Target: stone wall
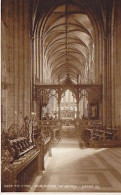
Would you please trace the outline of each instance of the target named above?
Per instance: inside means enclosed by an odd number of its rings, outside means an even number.
[[[104,62],[102,74],[103,78],[103,105],[102,103],[103,111],[103,123],[108,126],[113,125],[111,126],[116,126],[121,125],[121,1],[111,0],[106,0],[108,1],[104,1],[105,9],[103,6],[102,10],[102,14],[103,12],[105,20],[103,22],[105,28],[104,34],[104,38],[102,37],[104,40]]]
[[[119,0],[120,1],[116,1],[115,14],[115,30],[114,34],[115,38],[114,43],[114,69],[111,71],[114,71],[114,80],[115,90],[113,94],[111,95],[114,96],[114,101],[115,111],[114,109],[115,118],[114,118],[116,126],[117,125],[121,125],[121,1]]]
[[[25,116],[30,114],[30,103],[31,69],[31,58],[30,53],[31,55],[30,40],[30,0],[2,0],[2,22],[1,26],[2,30],[1,34],[2,44],[2,79],[1,77],[2,83],[2,129],[7,130],[11,124],[15,123],[19,123],[20,126]],[[19,115],[21,119],[19,121]]]

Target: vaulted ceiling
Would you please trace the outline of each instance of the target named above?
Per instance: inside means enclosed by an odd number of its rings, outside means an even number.
[[[96,37],[94,25],[86,8],[89,3],[90,8],[91,6],[90,1],[86,0],[87,5],[81,5],[81,1],[77,0],[76,1],[70,0],[64,0],[60,4],[59,2],[55,5],[50,5],[54,0],[47,3],[45,2],[39,1],[35,0],[39,3],[39,7],[36,2],[34,19],[35,27],[37,33],[36,35],[42,39],[43,43],[42,49],[38,53],[43,51],[42,58],[43,58],[42,65],[47,68],[51,75],[52,80],[57,82],[59,77],[62,82],[66,79],[67,75],[69,75],[72,81],[76,82],[78,77],[80,82],[84,83],[85,82],[91,82],[95,80],[94,75],[95,77],[95,37]],[[83,4],[86,2],[82,0]],[[96,13],[96,9],[94,7],[95,11]],[[97,11],[100,8],[98,7]],[[100,13],[99,16],[100,18]]]
[[[85,68],[87,71],[88,67],[87,68],[84,66],[89,66],[89,56],[91,55],[92,51],[94,32],[92,25],[89,19],[86,14],[80,13],[83,11],[78,7],[70,4],[66,4],[58,7],[52,12],[49,18],[46,23],[44,31],[45,56],[47,60],[47,63],[50,68],[53,77],[60,75],[61,79],[66,77],[65,76],[69,74],[72,79],[76,79],[77,75],[80,75],[81,78],[85,76]]]

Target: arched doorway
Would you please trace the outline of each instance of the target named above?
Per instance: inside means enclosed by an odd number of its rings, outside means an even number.
[[[61,103],[60,106],[61,110],[61,114],[59,115],[61,115],[61,119],[65,125],[71,125],[73,124],[73,120],[76,118],[77,112],[76,98],[75,98],[73,93],[68,89],[67,89],[63,95],[61,99]]]

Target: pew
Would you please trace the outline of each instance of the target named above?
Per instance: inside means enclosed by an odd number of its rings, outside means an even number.
[[[107,128],[104,126],[103,126],[100,124],[99,126],[95,125],[91,128],[85,128],[81,135],[82,140],[84,141],[87,146],[92,147],[110,147],[121,146],[121,141],[120,132],[118,128],[117,129],[115,128]]]
[[[52,135],[52,137],[51,142],[54,143],[58,143],[61,138],[61,134],[62,122],[59,120],[40,120],[38,123],[38,128],[40,131],[44,128],[42,127],[46,128],[44,129],[48,128]]]
[[[31,181],[31,178],[35,178],[33,177],[38,175],[41,170],[41,166],[42,166],[40,159],[41,159],[41,154],[40,150],[35,144],[25,137],[18,137],[19,132],[18,134],[16,127],[18,125],[14,125],[8,130],[10,131],[6,132],[2,131],[2,158],[1,165],[2,163],[1,170],[2,179],[1,186],[1,191],[4,192],[18,192],[25,191],[29,190],[28,184],[29,185]]]
[[[26,121],[28,120],[29,124],[23,124],[22,128],[20,130],[17,124],[12,124],[8,130],[7,132],[3,131],[2,132],[2,169],[1,173],[2,177],[2,183],[1,187],[3,192],[17,192],[28,191],[30,186],[31,181],[32,177],[33,179],[41,172],[45,170],[45,159],[47,155],[52,156],[51,146],[52,134],[51,128],[47,124],[47,123],[40,128],[38,124],[38,121],[33,121],[28,118],[28,119],[26,117]],[[33,132],[30,126],[30,121],[33,127]]]

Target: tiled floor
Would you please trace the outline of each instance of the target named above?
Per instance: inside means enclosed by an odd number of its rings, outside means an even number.
[[[35,182],[33,187],[34,191],[38,192],[42,191],[49,192],[55,191],[56,192],[85,192],[121,192],[121,148],[112,148],[108,149],[104,148],[99,149],[87,148],[79,148],[78,140],[76,136],[71,136],[74,130],[70,130],[71,134],[68,131],[66,135],[66,128],[62,134],[62,138],[60,142],[57,146],[53,148],[52,152],[53,156],[49,159],[47,167],[42,177]],[[67,136],[68,133],[68,138]]]

